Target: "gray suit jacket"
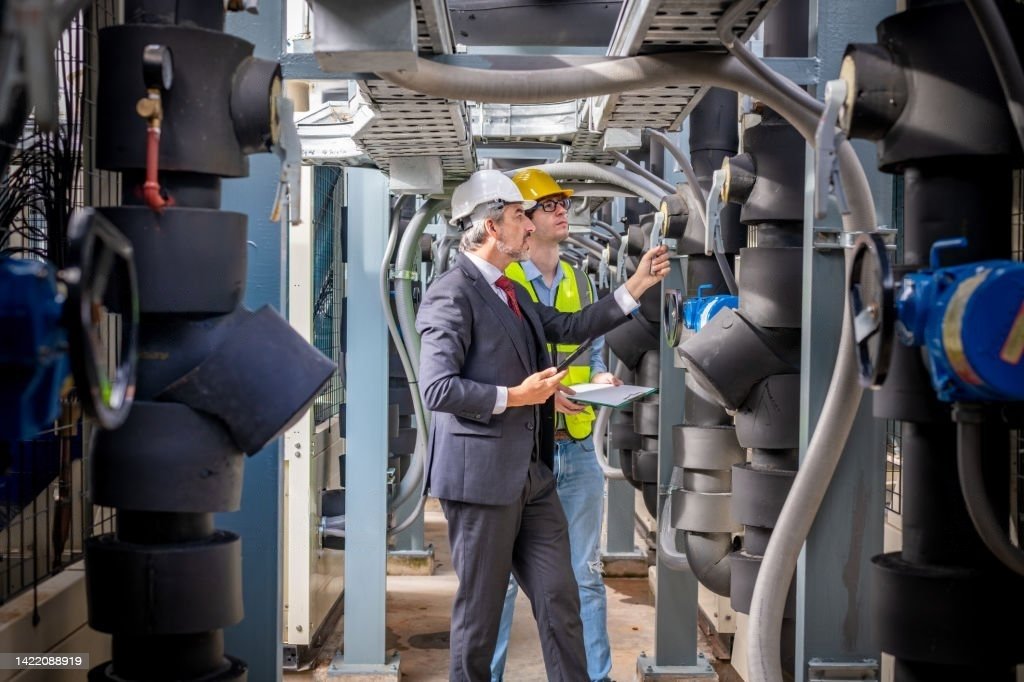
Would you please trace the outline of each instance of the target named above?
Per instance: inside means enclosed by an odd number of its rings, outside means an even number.
[[[497,416],[492,414],[497,397],[497,386],[515,387],[529,375],[552,365],[545,345],[549,342],[580,343],[590,336],[602,334],[628,320],[611,295],[577,313],[567,314],[531,301],[528,292],[517,284],[518,300],[526,321],[519,320],[468,258],[459,253],[455,266],[435,280],[426,292],[418,312],[416,326],[422,336],[419,381],[425,404],[433,413],[428,450],[427,488],[438,498],[471,503],[501,505],[512,503],[522,491],[531,455],[535,448],[542,460],[552,467],[554,410],[552,398],[541,406],[510,407]]]

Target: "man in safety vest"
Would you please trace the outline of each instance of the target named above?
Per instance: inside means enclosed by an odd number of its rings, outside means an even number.
[[[556,420],[554,470],[559,500],[567,518],[573,569],[578,586],[589,677],[593,682],[607,680],[611,669],[610,647],[606,622],[606,594],[601,571],[600,548],[604,495],[604,475],[595,457],[592,428],[595,417],[593,408],[569,401],[562,393],[555,393]],[[540,169],[524,169],[514,175],[513,180],[525,199],[537,202],[527,213],[536,227],[532,236],[529,260],[514,262],[505,269],[506,276],[524,286],[533,300],[566,312],[575,312],[594,302],[596,296],[589,278],[560,257],[560,245],[569,235],[568,212],[572,190],[562,189],[549,174]],[[564,384],[598,383],[621,384],[608,370],[602,358],[603,337],[593,342],[590,354],[585,353],[569,367]],[[492,682],[502,680],[518,587],[514,578],[510,577],[497,643],[491,666]],[[558,344],[550,349],[555,365],[577,349],[576,345]]]

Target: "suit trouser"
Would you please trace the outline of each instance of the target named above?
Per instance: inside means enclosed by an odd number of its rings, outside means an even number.
[[[490,680],[490,663],[494,650],[510,570],[529,598],[538,628],[548,681],[581,682],[589,679],[582,635],[578,589],[572,570],[566,519],[556,494],[554,477],[546,465],[532,461],[521,497],[511,505],[495,506],[440,500],[447,519],[453,565],[459,580],[452,611],[449,678],[454,681],[483,682]]]

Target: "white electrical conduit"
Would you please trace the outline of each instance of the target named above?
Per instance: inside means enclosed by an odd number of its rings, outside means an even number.
[[[575,197],[598,197],[607,198],[614,197],[633,198],[635,194],[616,185],[608,183],[601,183],[593,182],[591,183],[564,181],[559,183],[560,187],[573,190]]]
[[[615,185],[622,188],[643,199],[656,208],[660,206],[661,199],[665,196],[665,192],[645,178],[629,171],[615,167],[600,165],[588,162],[558,162],[531,167],[543,170],[557,180],[567,179],[584,180]]]
[[[672,496],[669,492],[660,511],[660,518],[658,534],[658,550],[660,559],[663,565],[669,569],[678,572],[690,571],[691,569],[687,555],[680,552],[675,545],[676,529],[671,524],[671,506]]]
[[[393,534],[400,532],[412,524],[420,514],[425,500],[427,430],[429,419],[422,401],[418,385],[417,369],[418,363],[418,337],[414,330],[415,312],[413,307],[411,279],[395,278],[395,308],[398,313],[397,326],[392,312],[389,294],[388,280],[391,258],[397,239],[397,219],[390,235],[382,265],[381,278],[381,301],[384,308],[386,320],[408,380],[416,420],[417,434],[414,452],[410,462],[410,470],[406,478],[414,477],[420,494],[416,506],[406,518],[396,524],[389,532]],[[404,233],[395,267],[396,272],[408,272],[414,267],[416,254],[419,248],[419,239],[426,226],[444,203],[438,200],[427,201],[414,215]],[[393,510],[404,503],[414,489],[411,482],[404,491],[401,486],[407,482],[404,478],[392,506]]]
[[[738,20],[754,7],[759,0],[737,0],[724,11],[717,24],[717,34],[719,39],[729,52],[738,59],[769,88],[776,90],[781,95],[791,97],[796,104],[812,109],[816,107],[820,110],[821,104],[799,86],[766,65],[746,47],[733,30]]]
[[[966,4],[974,18],[987,49],[1007,101],[1007,106],[1016,129],[1020,145],[1024,150],[1024,72],[1005,18],[992,0],[966,0]]]
[[[614,229],[611,225],[600,220],[594,219],[592,221],[592,226],[596,226],[606,233],[613,243],[617,245],[621,242],[621,237]]]
[[[649,136],[659,141],[674,158],[687,179],[698,201],[696,207],[702,221],[707,225],[707,218],[705,211],[706,197],[693,168],[689,160],[667,135],[658,130],[651,128],[646,129]]]
[[[761,73],[763,65],[745,66],[736,56],[696,52],[686,52],[607,59],[584,66],[534,71],[499,71],[447,66],[421,57],[416,72],[387,72],[380,77],[402,87],[435,96],[485,102],[538,103],[588,97],[687,82],[729,88],[757,97],[789,122],[811,143],[823,105],[791,82],[766,69],[770,76]],[[783,609],[800,551],[836,468],[860,402],[861,391],[853,349],[849,309],[844,309],[842,334],[835,368],[808,451],[780,514],[761,565],[751,607],[749,626],[752,633],[748,653],[751,680],[782,680],[779,647]],[[843,228],[848,231],[873,231],[877,224],[868,181],[849,141],[844,140],[838,150],[840,173],[850,213],[843,216]]]
[[[625,475],[621,468],[611,466],[605,449],[608,428],[612,408],[604,406],[599,409],[594,424],[593,440],[598,462],[606,479],[613,480],[625,480]],[[617,361],[616,368],[614,372],[615,377],[621,379],[624,365],[621,361]]]
[[[760,69],[746,66],[734,56],[692,52],[611,59],[582,66],[533,71],[499,71],[450,66],[419,58],[417,71],[381,73],[384,79],[418,92],[451,99],[506,103],[539,103],[620,93],[624,91],[690,82],[732,89],[755,96],[788,120],[812,145],[818,118],[824,106],[781,76],[767,79]],[[862,395],[852,343],[849,309],[846,305],[835,369],[818,422],[803,462],[784,505],[759,570],[748,623],[752,636],[747,650],[751,681],[781,680],[780,642],[782,614],[797,559],[843,450]],[[866,176],[848,140],[838,147],[839,174],[847,197],[849,214],[842,216],[845,231],[874,231],[877,225],[872,198]]]
[[[412,199],[412,195],[403,195],[396,202],[393,208],[388,240],[381,266],[379,281],[380,287],[379,291],[386,322],[400,358],[408,380],[417,421],[417,442],[409,469],[400,481],[398,489],[389,504],[390,509],[394,511],[408,500],[413,493],[422,489],[425,448],[419,449],[419,442],[426,434],[426,422],[422,418],[422,403],[419,397],[415,374],[406,348],[400,335],[391,302],[389,280],[392,256],[396,246],[402,209],[408,201]]]
[[[408,279],[398,279],[395,283],[395,302],[401,336],[407,348],[410,365],[406,369],[411,381],[416,381],[416,374],[419,362],[420,338],[415,329],[415,308],[412,296],[412,282]],[[410,221],[402,237],[395,266],[398,271],[411,271],[415,266],[417,254],[420,248],[419,240],[428,225],[434,217],[446,204],[446,200],[432,199],[424,203]],[[419,396],[418,385],[414,393]]]
[[[672,184],[659,177],[652,172],[644,168],[620,151],[612,151],[612,156],[618,160],[628,170],[650,181],[669,194],[674,194],[677,190]]]
[[[580,234],[571,234],[567,237],[567,241],[576,245],[583,249],[588,253],[600,259],[603,254],[603,246],[599,244],[591,239]]]
[[[707,203],[707,198],[702,187],[689,160],[667,135],[655,129],[647,128],[648,134],[663,145],[675,159],[686,177],[690,188],[694,195],[697,212],[705,227],[709,224],[706,207]],[[725,254],[719,246],[719,240],[712,238],[712,251],[721,272],[730,294],[735,296],[739,293],[734,273],[729,265]]]

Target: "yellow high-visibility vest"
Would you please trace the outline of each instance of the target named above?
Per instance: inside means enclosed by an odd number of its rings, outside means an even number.
[[[586,291],[587,305],[594,303],[594,294],[586,275],[574,268],[567,261],[559,260],[564,275],[557,288],[554,307],[561,312],[576,312],[584,308],[580,291]],[[576,415],[558,414],[565,419],[565,428],[574,439],[581,439],[590,436],[595,415],[593,408],[589,407]],[[570,386],[590,382],[590,369],[589,354],[585,353],[570,365],[563,383]],[[532,282],[528,280],[521,264],[513,261],[505,270],[506,276],[524,286],[534,302],[539,302],[539,298],[533,286]],[[549,344],[549,350],[556,365],[579,347],[575,344]]]

